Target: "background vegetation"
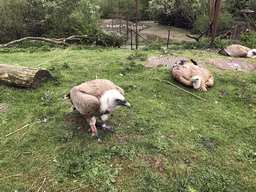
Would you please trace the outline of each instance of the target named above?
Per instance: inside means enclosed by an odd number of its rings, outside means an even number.
[[[116,43],[120,37],[117,33],[107,33],[101,29],[101,19],[113,18],[135,21],[135,1],[127,0],[99,0],[95,1],[89,0],[11,0],[3,1],[0,1],[0,10],[1,14],[0,23],[1,27],[0,32],[0,43],[6,43],[27,36],[39,36],[55,38],[63,38],[72,35],[88,35],[80,43],[84,44],[93,43],[108,46],[120,46],[121,42]],[[192,33],[199,33],[200,31],[209,30],[209,25],[213,18],[214,6],[214,0],[152,0],[138,0],[138,9],[139,19],[151,19],[160,24],[173,26],[190,29]],[[221,10],[218,25],[218,34],[222,34],[231,29],[234,21],[240,20],[244,20],[240,10],[244,9],[247,4],[251,10],[255,10],[256,6],[256,0],[221,0]],[[256,19],[256,14],[251,14],[252,18]]]

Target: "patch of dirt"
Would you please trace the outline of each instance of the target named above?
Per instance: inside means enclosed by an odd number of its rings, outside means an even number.
[[[172,68],[174,64],[176,64],[181,60],[188,60],[187,58],[183,57],[176,57],[172,58],[168,57],[149,57],[147,61],[145,66],[148,67],[161,66],[168,67]]]
[[[0,103],[0,113],[4,113],[8,112],[8,110],[9,106],[5,103]]]
[[[227,59],[212,58],[208,58],[206,59],[216,67],[223,70],[236,71],[244,71],[251,72],[255,70],[256,66],[252,61],[233,58]]]
[[[249,60],[236,58],[223,59],[215,58],[205,58],[207,59],[203,59],[197,60],[198,63],[207,68],[207,67],[205,63],[208,62],[210,63],[217,68],[222,70],[237,71],[242,71],[253,72],[256,68],[256,64]],[[190,60],[184,57],[149,57],[146,63],[146,67],[163,66],[172,68],[174,64],[176,64],[181,60],[187,60],[189,61]]]
[[[152,21],[142,21],[138,22],[138,27],[139,35],[148,40],[148,41],[152,41],[158,38],[161,39],[167,40],[168,38],[168,30],[170,30],[169,42],[173,42],[190,41],[195,42],[195,40],[186,36],[187,33],[189,33],[189,30],[174,27],[159,25],[155,23]],[[126,34],[127,30],[127,22],[124,20],[120,20],[122,21],[115,19],[106,19],[102,21],[102,25],[101,27],[106,30],[112,30],[117,32],[120,33],[120,25],[121,27],[121,32],[122,34]],[[134,29],[135,32],[135,23],[129,21],[128,24],[128,29]]]

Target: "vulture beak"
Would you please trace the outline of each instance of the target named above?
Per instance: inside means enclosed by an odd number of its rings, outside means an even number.
[[[130,103],[125,100],[118,100],[120,99],[116,100],[116,104],[119,106],[122,106],[120,105],[125,106],[129,108],[130,108]]]
[[[191,82],[192,84],[197,82],[196,81],[194,78]]]
[[[129,108],[130,108],[130,103],[125,100],[120,104]]]
[[[124,106],[128,107],[129,109],[130,107],[130,103],[126,101]]]

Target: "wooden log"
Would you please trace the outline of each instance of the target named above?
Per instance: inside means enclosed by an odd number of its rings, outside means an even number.
[[[82,40],[80,39],[83,38],[87,37],[87,35],[73,35],[67,38],[63,38],[59,39],[53,38],[35,37],[26,37],[16,40],[10,42],[5,44],[0,44],[0,48],[3,48],[8,46],[9,45],[17,43],[24,41],[32,40],[39,41],[43,41],[53,43],[60,45],[66,45],[66,41]]]
[[[35,88],[52,77],[49,71],[45,69],[35,68],[24,67],[20,66],[16,66],[4,64],[0,64],[0,82],[11,85],[22,87],[28,87]]]

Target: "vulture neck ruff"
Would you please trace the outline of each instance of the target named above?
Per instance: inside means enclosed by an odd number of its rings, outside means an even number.
[[[119,106],[118,107],[115,103],[115,99],[119,99],[124,100],[124,98],[120,93],[119,91],[115,90],[110,90],[108,91],[107,91],[101,96],[100,101],[100,112],[104,114],[106,111],[111,112],[117,109]]]
[[[194,83],[193,81],[193,85],[194,89],[199,89],[201,84],[201,77],[197,76],[194,76],[193,79]]]
[[[256,57],[255,52],[256,54],[256,49],[254,49],[250,50],[247,54],[247,57],[250,58],[255,58]]]

